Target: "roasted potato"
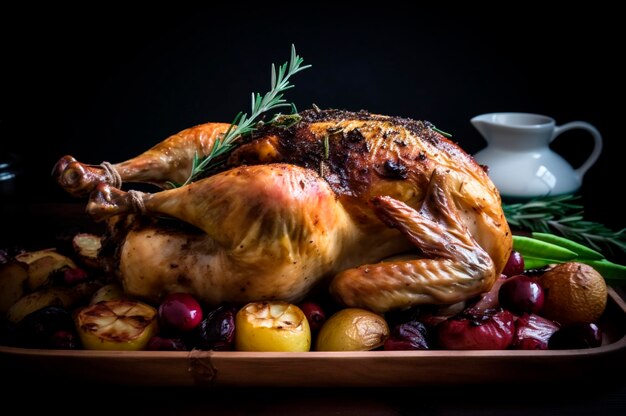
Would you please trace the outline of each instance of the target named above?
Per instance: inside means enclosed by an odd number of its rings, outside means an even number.
[[[94,282],[86,282],[70,287],[47,287],[28,294],[22,297],[9,308],[6,317],[10,322],[18,323],[26,316],[33,312],[45,307],[54,306],[68,309],[91,297],[95,291],[99,289],[101,285]]]
[[[53,249],[45,249],[43,250],[33,251],[20,254],[15,257],[16,261],[26,264],[28,276],[26,282],[27,290],[34,291],[50,283],[50,279],[54,273],[66,268],[78,268],[73,260],[66,256],[60,254]]]
[[[53,306],[65,308],[69,307],[71,300],[69,293],[69,289],[65,288],[47,288],[25,295],[12,305],[9,309],[6,318],[11,322],[18,323],[29,314],[45,307]]]

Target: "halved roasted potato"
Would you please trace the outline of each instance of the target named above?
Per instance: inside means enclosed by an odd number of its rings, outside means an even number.
[[[52,275],[56,272],[66,268],[78,268],[73,260],[68,257],[58,253],[53,249],[42,250],[27,252],[20,254],[15,257],[16,261],[23,263],[27,265],[28,273],[26,284],[27,288],[32,292],[49,283]]]

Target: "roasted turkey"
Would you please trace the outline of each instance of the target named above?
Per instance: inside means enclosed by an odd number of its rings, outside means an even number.
[[[87,211],[97,220],[106,220],[125,230],[118,246],[117,271],[127,293],[155,300],[170,292],[187,291],[209,304],[280,299],[297,303],[315,288],[328,288],[337,301],[349,307],[361,307],[380,312],[422,304],[448,304],[465,300],[488,290],[499,275],[512,249],[511,233],[502,210],[499,193],[485,171],[474,159],[426,122],[360,112],[315,109],[300,113],[300,121],[288,127],[266,125],[240,140],[241,144],[204,178],[170,190],[170,183],[184,183],[191,171],[194,154],[205,156],[230,125],[221,123],[207,123],[181,131],[134,158],[118,164],[85,165],[66,155],[54,166],[53,177],[67,191],[76,196],[89,196]],[[123,183],[148,182],[164,188],[154,193],[120,190]]]

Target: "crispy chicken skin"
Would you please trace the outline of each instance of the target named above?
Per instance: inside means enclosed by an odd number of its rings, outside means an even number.
[[[58,162],[52,173],[61,186],[74,195],[91,195],[86,209],[98,220],[125,217],[129,214],[157,217],[170,216],[194,227],[177,230],[157,224],[129,227],[119,246],[119,274],[126,290],[131,294],[157,300],[165,294],[176,291],[189,292],[208,303],[282,299],[294,302],[302,299],[316,286],[327,285],[337,300],[347,306],[367,308],[379,312],[427,303],[454,303],[487,291],[498,277],[511,251],[512,237],[502,210],[499,193],[484,171],[467,153],[423,122],[359,112],[307,110],[297,124],[286,128],[265,126],[243,142],[220,167],[209,172],[205,178],[181,187],[153,193],[125,192],[119,189],[120,182],[148,182],[167,188],[168,181],[182,183],[189,174],[194,153],[205,155],[229,125],[213,122],[182,131],[135,158],[115,165],[84,165],[67,155]]]

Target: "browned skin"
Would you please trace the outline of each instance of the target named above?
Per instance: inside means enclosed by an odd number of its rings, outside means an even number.
[[[227,130],[230,125],[223,123],[208,123],[183,130],[131,160],[120,163],[113,166],[123,182],[150,183],[165,188],[168,181],[179,183],[184,183],[191,169],[193,157],[196,152],[200,155],[208,154],[216,138]],[[52,174],[57,183],[69,193],[75,196],[86,196],[100,183],[112,183],[112,179],[101,165],[87,165],[79,162],[69,155],[60,159],[53,168]]]
[[[332,111],[305,111],[301,122],[290,129],[264,128],[236,149],[221,169],[188,186],[151,194],[127,194],[106,184],[109,180],[91,173],[82,175],[76,164],[59,161],[55,174],[62,186],[77,195],[75,183],[81,183],[80,189],[94,189],[87,209],[98,219],[141,211],[150,215],[170,215],[195,226],[202,232],[164,230],[156,226],[130,231],[121,247],[120,268],[122,280],[129,293],[156,299],[171,291],[186,290],[211,303],[271,299],[300,300],[319,282],[332,277],[331,291],[342,304],[382,311],[426,303],[454,303],[488,290],[503,268],[511,250],[511,237],[497,190],[481,167],[455,144],[431,129],[428,123],[369,114]],[[136,158],[114,166],[124,181],[142,181],[162,184],[168,181],[183,182],[189,172],[194,151],[205,155],[227,124],[208,124],[183,131]],[[386,257],[408,252],[404,259],[381,262]],[[207,132],[199,142],[198,131]],[[66,182],[65,177],[79,177]]]

